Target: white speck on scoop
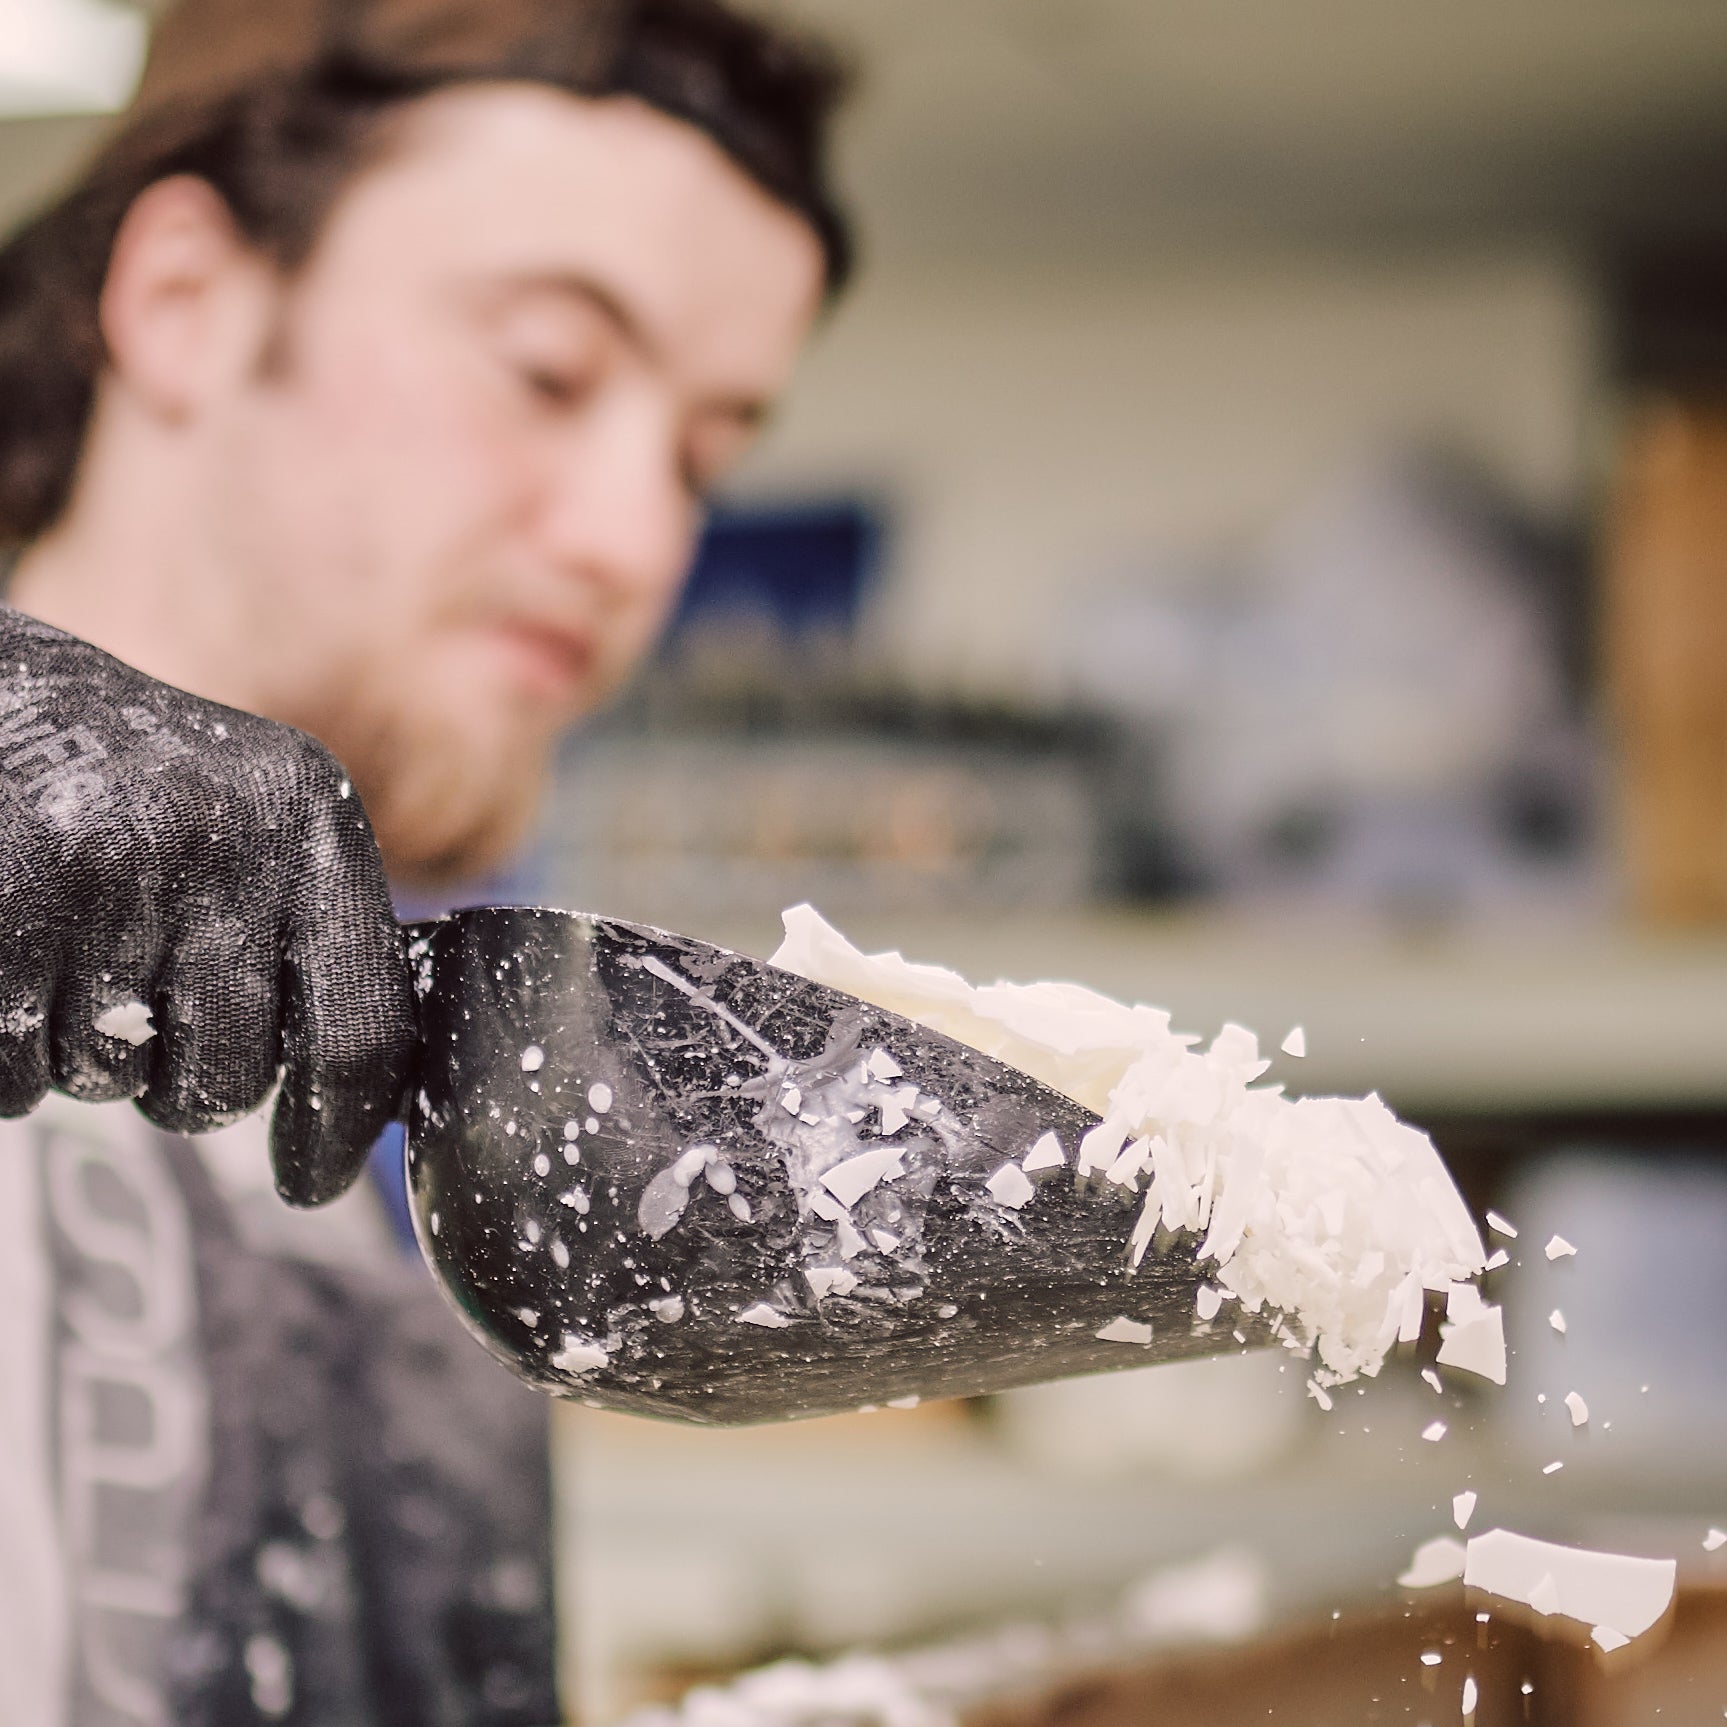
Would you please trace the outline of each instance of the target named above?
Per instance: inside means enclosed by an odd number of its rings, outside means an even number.
[[[550,1242],[550,1254],[555,1264],[561,1269],[567,1269],[570,1262],[569,1250],[561,1238],[555,1237]]]
[[[517,1310],[517,1316],[523,1324],[531,1329],[537,1327],[540,1316],[538,1310],[526,1307]]]
[[[523,1051],[520,1058],[520,1067],[523,1072],[531,1074],[541,1070],[545,1060],[545,1053],[542,1047],[531,1043]]]
[[[1066,1159],[1058,1138],[1052,1130],[1043,1134],[1034,1144],[1024,1157],[1021,1167],[1028,1173],[1048,1168],[1065,1166]]]
[[[1556,1233],[1545,1246],[1545,1256],[1550,1261],[1575,1255],[1577,1251],[1576,1247]]]
[[[441,1227],[441,1217],[437,1211],[433,1210],[428,1217],[430,1233],[435,1237],[439,1235]]]
[[[611,1087],[603,1081],[598,1081],[590,1085],[587,1092],[587,1101],[592,1111],[597,1115],[603,1115],[611,1108],[614,1095]]]
[[[543,1177],[549,1174],[551,1169],[551,1161],[548,1155],[542,1152],[535,1155],[533,1162],[533,1167],[536,1174]]]
[[[1153,1342],[1153,1329],[1150,1323],[1133,1320],[1125,1316],[1120,1316],[1108,1323],[1095,1334],[1098,1340],[1146,1346]]]
[[[93,1023],[95,1030],[107,1036],[139,1048],[157,1035],[151,1021],[151,1010],[142,1002],[134,999],[109,1008],[95,1017]]]
[[[727,1197],[728,1210],[741,1222],[748,1223],[752,1220],[752,1209],[744,1195],[738,1192],[734,1192]]]
[[[1282,1052],[1294,1058],[1301,1059],[1307,1055],[1307,1048],[1304,1028],[1298,1025],[1291,1029],[1280,1046]]]
[[[600,1124],[597,1117],[591,1115],[585,1119],[584,1129],[589,1135],[596,1134],[599,1130]]]
[[[605,1366],[609,1353],[605,1345],[570,1332],[563,1332],[561,1349],[550,1357],[551,1366],[560,1371],[580,1376]]]
[[[648,1306],[650,1311],[659,1322],[666,1323],[675,1323],[683,1318],[685,1311],[685,1304],[682,1297],[676,1294],[649,1301]]]

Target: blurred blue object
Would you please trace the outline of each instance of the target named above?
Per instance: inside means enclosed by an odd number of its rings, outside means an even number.
[[[711,515],[668,637],[673,644],[698,626],[737,619],[767,621],[783,635],[848,635],[854,627],[879,565],[884,535],[881,512],[859,499],[840,499],[796,505],[718,508]]]

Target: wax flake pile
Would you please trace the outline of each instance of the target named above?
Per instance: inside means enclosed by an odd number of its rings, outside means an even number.
[[[1247,1311],[1283,1314],[1292,1347],[1316,1352],[1315,1395],[1357,1375],[1377,1373],[1392,1345],[1419,1335],[1428,1291],[1445,1296],[1449,1308],[1441,1361],[1504,1383],[1504,1343],[1499,1311],[1483,1303],[1472,1282],[1487,1261],[1480,1234],[1428,1137],[1395,1118],[1380,1099],[1288,1098],[1279,1087],[1258,1084],[1268,1067],[1251,1032],[1229,1024],[1206,1046],[1173,1030],[1167,1012],[1122,1004],[1077,985],[1058,983],[973,985],[949,970],[858,950],[806,905],[785,912],[785,938],[772,963],[905,1015],[1027,1072],[1103,1117],[1078,1147],[1074,1178],[1109,1183],[1143,1196],[1131,1248],[1142,1259],[1160,1228],[1199,1234],[1201,1261],[1215,1262],[1213,1308],[1225,1293]],[[1034,1147],[1021,1166],[1004,1166],[991,1190],[1009,1205],[1032,1195],[1024,1174],[1052,1160],[1048,1147]],[[1140,1341],[1130,1322],[1112,1333],[1122,1342]]]

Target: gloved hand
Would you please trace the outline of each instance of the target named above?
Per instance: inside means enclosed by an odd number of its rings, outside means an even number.
[[[174,1132],[212,1129],[258,1107],[281,1071],[271,1142],[277,1188],[291,1203],[317,1205],[346,1189],[401,1100],[413,1044],[412,989],[373,833],[339,766],[321,746],[297,730],[204,701],[148,678],[82,641],[0,606],[0,1116],[27,1113],[51,1086],[89,1101],[134,1097],[149,1119]]]

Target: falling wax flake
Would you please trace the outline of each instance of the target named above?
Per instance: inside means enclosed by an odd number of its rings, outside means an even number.
[[[1561,1236],[1555,1234],[1546,1245],[1544,1250],[1546,1258],[1551,1262],[1560,1258],[1574,1256],[1577,1251],[1576,1247]]]
[[[1706,1551],[1714,1552],[1727,1544],[1727,1532],[1717,1528],[1711,1527],[1703,1539],[1702,1545]]]
[[[151,1010],[141,1001],[131,1000],[108,1009],[95,1017],[93,1024],[95,1029],[105,1035],[139,1048],[157,1035],[151,1021]]]
[[[1452,1503],[1454,1522],[1459,1530],[1465,1529],[1472,1516],[1478,1502],[1478,1494],[1472,1490],[1467,1490],[1454,1495]]]
[[[1491,1271],[1499,1269],[1510,1263],[1510,1256],[1502,1247],[1490,1255],[1483,1267],[1483,1271]]]
[[[545,1053],[541,1046],[530,1044],[523,1051],[520,1058],[520,1069],[525,1073],[531,1074],[539,1071],[544,1067]]]
[[[1502,1309],[1485,1305],[1473,1285],[1459,1283],[1452,1286],[1448,1296],[1448,1323],[1441,1328],[1442,1343],[1437,1355],[1439,1363],[1474,1373],[1502,1386],[1506,1381],[1506,1353]]]
[[[1552,1329],[1557,1333],[1564,1335],[1567,1329],[1566,1321],[1562,1310],[1556,1308],[1550,1313],[1548,1321]]]
[[[1580,1394],[1571,1390],[1563,1400],[1569,1413],[1574,1427],[1583,1426],[1588,1420],[1588,1410],[1586,1402]]]
[[[1420,1375],[1435,1393],[1443,1393],[1443,1383],[1436,1371],[1431,1368],[1423,1368]]]
[[[1484,1217],[1490,1230],[1509,1239],[1517,1238],[1519,1231],[1496,1211],[1488,1210]]]
[[[1564,1465],[1562,1460],[1555,1460],[1545,1465],[1542,1470],[1543,1475],[1551,1475],[1558,1472],[1563,1469]]]
[[[1419,1658],[1422,1665],[1431,1667],[1440,1665],[1443,1660],[1443,1654],[1439,1649],[1421,1651]]]
[[[1476,1682],[1472,1676],[1467,1676],[1463,1683],[1461,1699],[1461,1711],[1464,1717],[1472,1716],[1477,1706],[1478,1692]]]
[[[1153,1340],[1153,1327],[1148,1323],[1136,1321],[1122,1315],[1109,1322],[1095,1334],[1098,1340],[1148,1346]]]
[[[1307,1048],[1304,1028],[1298,1024],[1287,1035],[1280,1046],[1283,1053],[1297,1059],[1304,1058],[1307,1053]]]
[[[985,1185],[997,1202],[1011,1209],[1019,1209],[1034,1196],[1035,1189],[1019,1165],[1010,1162],[1002,1165],[989,1179]]]
[[[1466,1551],[1464,1544],[1450,1537],[1441,1536],[1422,1544],[1415,1550],[1410,1567],[1396,1579],[1399,1586],[1407,1588],[1429,1588],[1461,1578],[1464,1574]]]
[[[1323,1411],[1330,1412],[1334,1406],[1334,1401],[1326,1389],[1317,1378],[1309,1378],[1306,1385],[1307,1392]]]
[[[1437,1442],[1443,1439],[1447,1431],[1446,1423],[1436,1420],[1424,1428],[1420,1436],[1424,1441]]]
[[[1659,1621],[1672,1599],[1677,1569],[1676,1562],[1606,1553],[1548,1543],[1501,1529],[1477,1536],[1468,1543],[1464,1582],[1492,1594],[1534,1606],[1537,1593],[1547,1600],[1551,1583],[1553,1606],[1548,1609],[1591,1626],[1604,1625],[1628,1638],[1638,1636]]]

